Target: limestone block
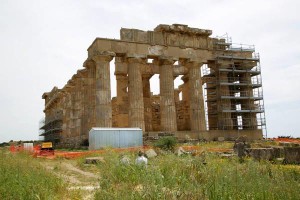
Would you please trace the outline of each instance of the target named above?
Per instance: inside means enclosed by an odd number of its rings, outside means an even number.
[[[300,147],[284,147],[284,162],[288,164],[300,164]]]
[[[176,154],[179,156],[186,155],[189,153],[186,151],[181,147],[179,147],[176,152]]]
[[[274,159],[273,148],[249,148],[248,151],[249,151],[249,155],[255,159],[258,160],[272,160]]]
[[[129,157],[125,155],[123,155],[120,160],[120,163],[124,165],[130,165],[131,161]]]
[[[88,164],[97,164],[105,162],[104,158],[102,157],[89,157],[85,159],[85,163]]]
[[[282,147],[275,146],[271,148],[273,148],[273,154],[274,158],[283,158],[284,156],[284,148]]]
[[[148,158],[152,158],[157,156],[157,153],[152,149],[150,149],[145,152],[145,153]]]

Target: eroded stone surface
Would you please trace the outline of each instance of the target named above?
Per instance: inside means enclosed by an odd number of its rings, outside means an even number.
[[[44,136],[46,140],[54,142],[57,146],[72,147],[86,146],[88,142],[88,132],[93,127],[140,127],[145,133],[162,131],[173,133],[179,138],[183,138],[187,135],[194,140],[200,139],[213,140],[222,137],[226,140],[230,138],[236,138],[240,132],[244,131],[250,139],[262,139],[261,126],[258,122],[257,113],[264,112],[259,103],[262,99],[259,95],[260,90],[254,89],[261,87],[259,80],[254,81],[255,77],[260,75],[260,70],[257,66],[259,59],[253,56],[254,49],[234,49],[225,39],[210,37],[212,30],[193,28],[181,24],[165,25],[160,24],[152,31],[146,31],[122,28],[120,34],[120,40],[112,39],[97,38],[88,49],[88,57],[84,63],[84,69],[77,72],[61,90],[55,87],[49,92],[44,93],[42,98],[45,99],[45,123],[41,128],[45,130]],[[150,87],[150,78],[157,73],[160,77],[160,94],[152,95]],[[114,70],[117,81],[117,97],[111,97],[110,70]],[[180,75],[183,82],[178,88],[174,88],[174,79]],[[115,68],[110,64],[113,58],[115,62]],[[207,107],[207,118],[205,114],[205,103]]]

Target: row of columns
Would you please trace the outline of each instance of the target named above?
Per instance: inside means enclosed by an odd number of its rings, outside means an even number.
[[[241,73],[234,78],[242,83],[247,83],[247,86],[236,86],[236,88],[231,88],[225,84],[220,84],[215,87],[214,86],[217,82],[231,83],[236,80],[229,80],[233,78],[228,76],[234,76],[226,72],[222,71],[218,71],[218,66],[214,63],[210,63],[208,67],[218,72],[216,77],[206,83],[208,97],[207,98],[208,116],[208,120],[210,129],[230,130],[237,129],[242,124],[242,129],[257,129],[257,121],[255,107],[254,99],[250,99],[253,97],[253,89],[251,85],[251,74],[247,72]],[[241,97],[248,97],[250,98],[240,100],[232,99],[221,98],[221,96],[229,96],[234,97],[239,90]],[[224,110],[237,110],[236,106],[240,104],[242,111],[247,111],[249,110],[253,112],[244,112],[239,114],[230,112],[224,112]],[[227,63],[222,63],[223,67]],[[227,64],[230,70],[231,66]],[[238,119],[238,116],[241,116],[241,119]]]
[[[146,125],[148,130],[151,129],[151,116],[145,115],[145,109],[150,109],[149,104],[144,102],[150,101],[150,81],[151,75],[146,76],[142,75],[141,66],[146,64],[146,57],[134,55],[136,56],[126,58],[128,69],[128,87],[129,109],[128,118],[129,116],[129,127],[139,127],[144,131]],[[95,110],[96,126],[101,127],[112,127],[112,111],[111,98],[110,75],[110,68],[109,64],[115,55],[113,52],[106,52],[92,58],[95,63],[95,84],[96,82],[95,91],[96,95]],[[171,58],[165,57],[159,57],[156,61],[159,66],[160,80],[160,91],[161,123],[161,130],[173,132],[177,130],[175,99],[174,94],[174,82],[173,65],[175,61]],[[191,131],[197,131],[206,130],[205,123],[204,105],[202,91],[202,85],[200,71],[201,63],[197,62],[185,62],[186,65],[189,69],[189,78],[190,90],[189,94],[190,104],[190,115]],[[146,120],[148,124],[144,124]]]

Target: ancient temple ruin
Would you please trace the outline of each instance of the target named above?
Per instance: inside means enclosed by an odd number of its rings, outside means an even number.
[[[62,89],[55,87],[49,92],[44,93],[42,97],[45,101],[45,122],[42,126],[44,138],[63,146],[79,146],[87,142],[89,130],[93,127],[138,127],[142,129],[145,136],[156,136],[159,132],[171,133],[180,139],[186,138],[212,140],[222,137],[226,139],[233,139],[241,135],[246,135],[251,139],[262,139],[265,125],[263,98],[259,57],[253,46],[247,45],[235,46],[228,38],[216,37],[210,37],[213,31],[209,30],[188,27],[187,25],[175,24],[171,25],[159,25],[152,31],[146,31],[122,28],[120,32],[120,40],[112,39],[96,38],[88,49],[88,57],[83,64],[84,69],[78,70]],[[152,95],[150,88],[150,79],[154,74],[159,74],[160,95]],[[110,70],[114,70],[117,86],[117,97],[111,97],[111,83]],[[180,75],[183,82],[178,88],[174,88],[174,79]],[[110,62],[115,59],[115,68],[111,67]]]

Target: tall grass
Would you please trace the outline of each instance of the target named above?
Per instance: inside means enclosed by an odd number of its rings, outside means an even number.
[[[39,161],[24,153],[12,154],[6,151],[0,149],[0,200],[36,199],[64,199],[67,195],[66,188],[62,180],[54,176],[54,175],[47,171],[38,163]]]
[[[237,159],[221,159],[215,155],[211,154],[207,156],[206,165],[202,163],[202,159],[198,157],[181,157],[171,154],[162,156],[149,160],[150,164],[146,167],[132,165],[124,165],[120,164],[118,155],[114,153],[104,155],[106,162],[99,165],[102,175],[100,183],[101,188],[96,193],[95,198],[98,199],[219,199],[300,199],[300,170],[296,167],[290,167],[277,165],[273,165],[267,162],[258,162],[251,160],[247,160],[243,163],[239,163]],[[134,162],[134,155],[129,155],[132,159]]]

